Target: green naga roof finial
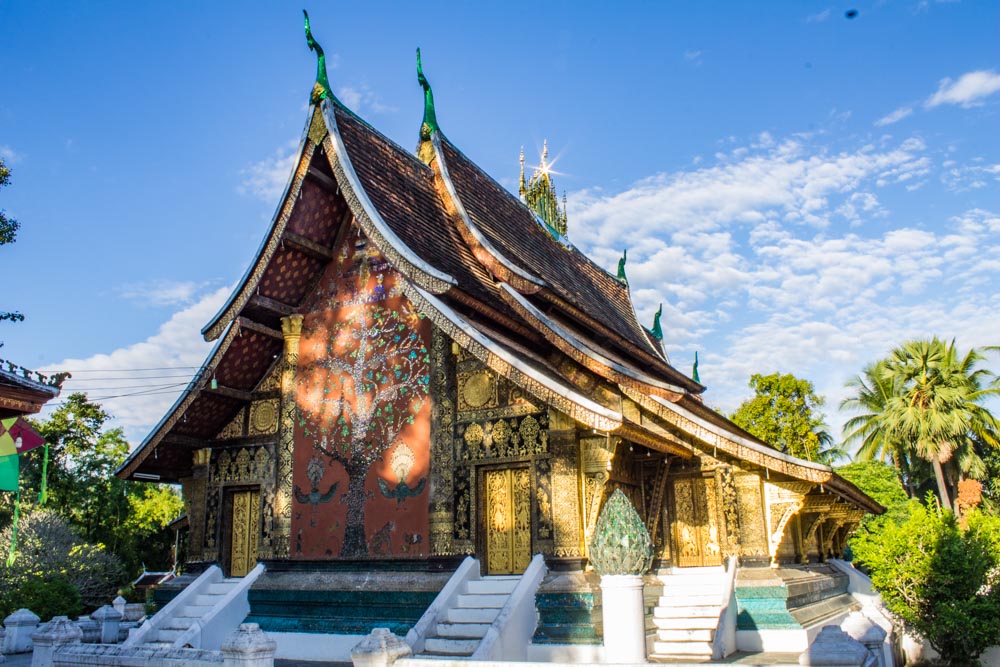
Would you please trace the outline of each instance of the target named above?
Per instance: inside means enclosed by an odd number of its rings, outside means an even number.
[[[692,371],[692,379],[696,382],[700,383],[700,377],[698,369],[698,353],[696,350],[695,354],[693,366]]]
[[[306,39],[309,49],[317,53],[317,71],[316,80],[310,98],[310,104],[317,104],[322,100],[332,97],[326,69],[325,55],[321,46],[314,39],[311,32],[309,19],[307,11],[303,9]]]
[[[433,94],[431,87],[422,70],[421,53],[418,47],[416,51],[417,61],[417,75],[418,81],[424,92],[424,114],[420,132],[420,138],[425,141],[430,139],[432,133],[439,130],[436,115]]]
[[[661,303],[658,310],[654,316],[653,327],[650,334],[658,341],[662,341],[663,337],[663,334],[661,326],[661,318],[663,310],[662,303]]]
[[[617,277],[619,281],[627,284],[627,279],[625,269],[627,258],[627,249],[625,249],[621,258],[618,263]]]

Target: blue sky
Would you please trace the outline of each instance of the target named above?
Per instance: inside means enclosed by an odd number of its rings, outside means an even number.
[[[532,162],[546,137],[558,171],[556,186],[568,193],[570,239],[610,271],[627,245],[633,297],[644,322],[663,301],[665,338],[672,362],[687,372],[698,349],[707,402],[731,411],[745,395],[750,373],[782,371],[810,379],[829,400],[828,421],[838,433],[844,381],[909,336],[955,337],[962,348],[996,343],[1000,292],[1000,4],[979,2],[574,3],[307,3],[316,36],[329,55],[331,84],[347,104],[404,147],[415,145],[423,104],[414,68],[414,49],[420,45],[444,133],[503,184],[515,187],[521,145]],[[304,42],[299,7],[285,3],[85,3],[0,2],[0,152],[13,171],[13,184],[0,192],[0,206],[23,223],[17,243],[0,248],[0,307],[23,310],[25,322],[0,325],[0,356],[33,367],[76,370],[67,390],[90,389],[92,397],[148,392],[105,401],[135,442],[157,421],[208,349],[197,334],[245,270],[270,220],[304,121],[316,63]]]

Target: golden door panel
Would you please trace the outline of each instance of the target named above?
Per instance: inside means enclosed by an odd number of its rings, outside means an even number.
[[[677,566],[681,567],[721,565],[721,550],[719,542],[719,529],[715,511],[716,497],[713,478],[699,478],[676,479],[673,484],[673,500],[674,534],[676,547],[674,557]]]
[[[481,515],[485,520],[486,562],[488,574],[507,574],[524,572],[531,559],[530,476],[528,468],[486,470],[483,475],[485,511]]]
[[[256,565],[257,557],[257,541],[260,528],[260,503],[259,492],[255,490],[245,490],[232,492],[232,513],[230,542],[229,575],[233,577],[243,577]]]

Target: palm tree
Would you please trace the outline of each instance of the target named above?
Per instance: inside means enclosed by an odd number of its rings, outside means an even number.
[[[975,439],[992,447],[1000,447],[1000,424],[981,403],[986,397],[1000,393],[995,374],[984,368],[975,368],[984,358],[980,351],[973,349],[959,359],[953,340],[949,345],[936,337],[930,340],[913,340],[894,350],[881,368],[882,377],[893,390],[887,400],[879,422],[888,441],[905,443],[910,452],[928,460],[933,468],[941,501],[947,508],[952,506],[943,467],[957,450],[972,448]]]
[[[843,444],[845,448],[858,442],[858,448],[854,458],[859,461],[878,460],[882,462],[890,461],[896,469],[901,483],[910,497],[914,496],[914,470],[909,450],[905,441],[893,438],[883,422],[889,401],[898,391],[892,378],[887,375],[884,360],[866,365],[860,374],[847,382],[846,386],[854,390],[856,395],[844,399],[840,404],[840,409],[858,413],[843,424]]]

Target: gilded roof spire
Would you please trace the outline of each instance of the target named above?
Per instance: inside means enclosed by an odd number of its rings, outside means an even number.
[[[524,167],[525,163],[524,149],[522,145],[520,152],[520,168],[519,191],[519,195],[523,201],[526,195],[527,189]]]
[[[565,198],[561,209],[557,195],[551,179],[551,170],[548,160],[548,153],[547,140],[544,140],[540,163],[529,180],[525,184],[524,175],[524,159],[523,146],[521,153],[521,175],[519,193],[522,199],[537,215],[554,238],[559,239],[567,234],[567,218],[565,208]]]
[[[322,100],[332,97],[330,86],[327,76],[325,56],[323,49],[315,40],[312,35],[307,11],[303,9],[306,39],[310,50],[315,51],[317,55],[317,69],[316,80],[310,98],[310,104],[317,104]]]

